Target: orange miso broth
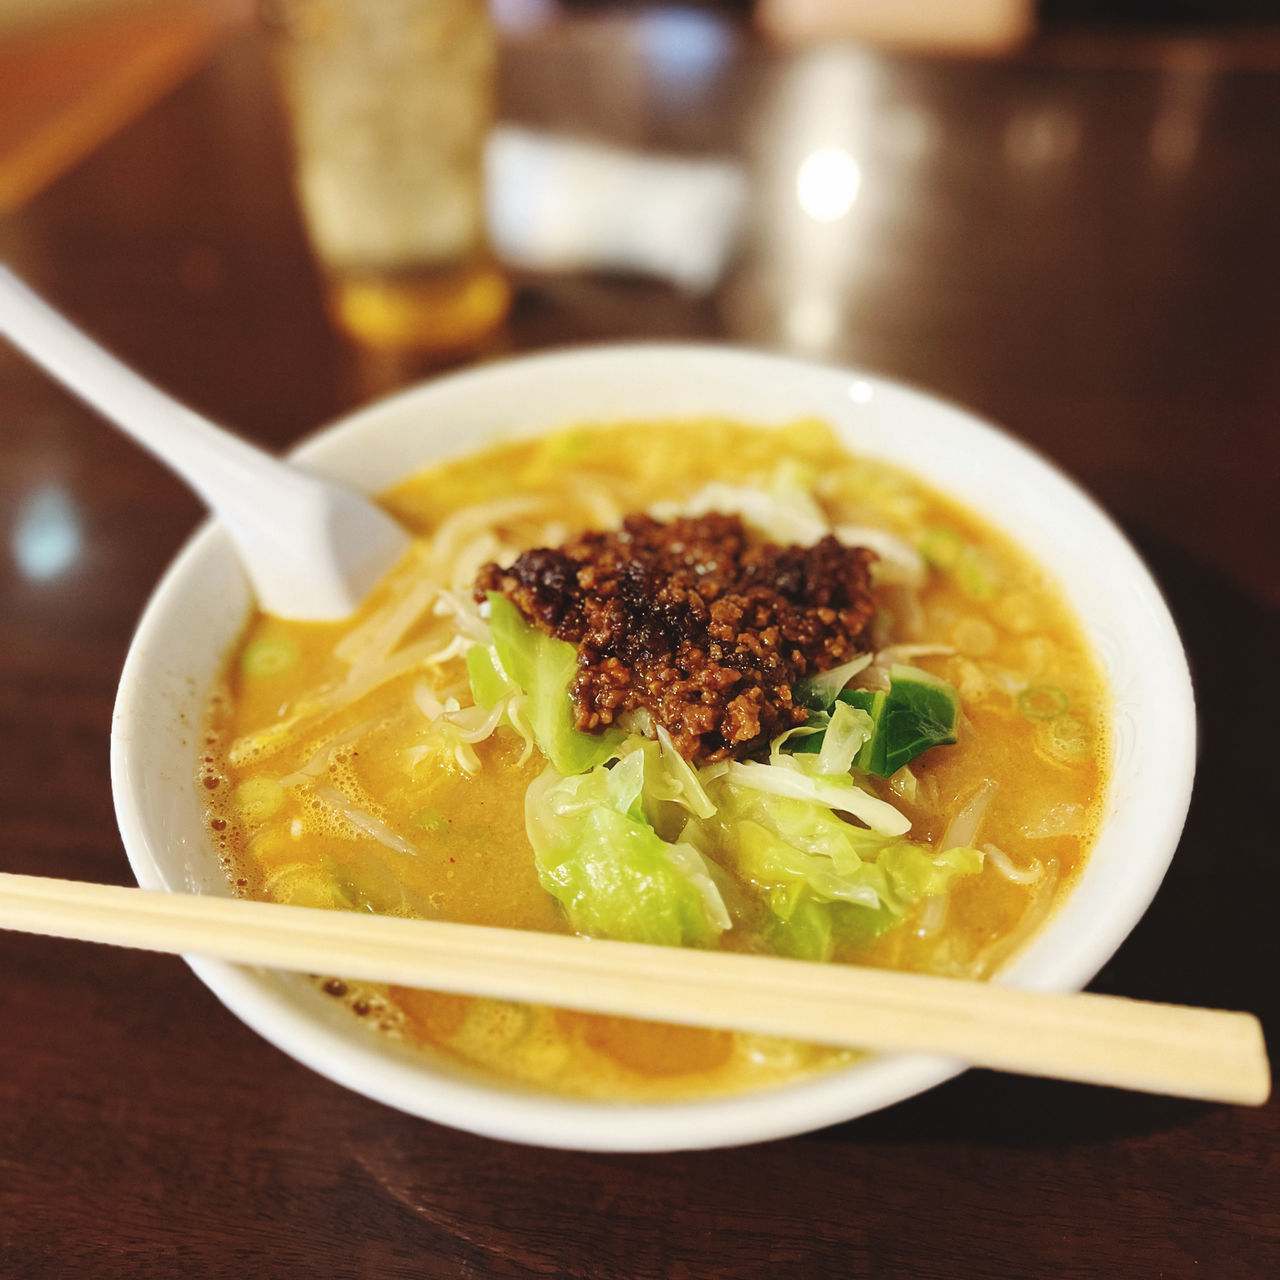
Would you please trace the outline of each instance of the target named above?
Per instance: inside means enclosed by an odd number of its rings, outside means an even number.
[[[260,614],[250,619],[211,701],[200,783],[211,833],[238,894],[300,905],[568,933],[588,918],[539,871],[536,798],[566,780],[550,769],[522,691],[484,698],[473,659],[490,641],[490,607],[473,590],[482,565],[508,565],[527,549],[559,547],[585,530],[615,530],[630,513],[736,512],[758,540],[803,546],[825,532],[876,552],[871,581],[876,610],[851,687],[870,696],[909,679],[949,685],[959,706],[952,744],[932,746],[884,778],[847,762],[834,792],[815,755],[776,739],[749,761],[674,761],[641,717],[619,755],[582,773],[602,796],[646,750],[697,796],[640,809],[618,800],[610,821],[641,826],[667,859],[654,874],[700,918],[685,943],[986,978],[1028,942],[1077,879],[1099,824],[1107,780],[1108,694],[1103,677],[1056,585],[1007,537],[897,468],[848,455],[825,425],[811,420],[765,429],[717,419],[574,427],[433,466],[383,494],[383,504],[417,536],[411,553],[348,622],[296,624]],[[574,1096],[650,1099],[737,1092],[795,1078],[853,1060],[850,1053],[722,1030],[679,1028],[481,999],[345,982],[337,975],[317,980],[376,1029],[514,1082]],[[840,797],[856,791],[910,827],[903,836],[877,836],[848,810],[822,810],[823,836],[797,854],[759,814],[774,807],[795,823],[807,799],[780,799],[741,781],[786,768]],[[835,739],[838,714],[858,742],[873,720],[835,705],[812,721]],[[859,857],[828,853],[831,831],[869,838]]]

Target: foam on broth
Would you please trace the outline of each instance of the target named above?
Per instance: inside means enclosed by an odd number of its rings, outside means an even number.
[[[260,615],[250,620],[212,702],[200,777],[210,830],[239,893],[287,902],[565,932],[561,908],[540,885],[524,829],[524,791],[545,766],[508,730],[467,745],[434,733],[426,713],[451,698],[471,702],[462,655],[473,640],[459,632],[447,598],[465,598],[479,564],[537,545],[555,545],[577,529],[614,525],[623,513],[690,496],[710,479],[762,487],[781,465],[804,478],[831,521],[885,528],[924,550],[934,567],[920,591],[886,590],[879,601],[896,639],[939,647],[910,660],[956,686],[963,711],[959,743],[918,757],[909,777],[871,784],[912,820],[912,838],[937,844],[958,814],[986,799],[974,843],[992,848],[984,868],[845,961],[969,976],[987,976],[1023,944],[1075,881],[1093,838],[1105,789],[1108,698],[1101,673],[1053,582],[1007,539],[895,467],[849,457],[824,426],[809,421],[772,429],[703,420],[570,429],[532,441],[507,444],[417,474],[383,496],[386,506],[423,540],[413,556],[347,623],[302,625]],[[720,1031],[680,1028],[326,979],[325,988],[382,1029],[514,1080],[575,1095],[654,1099],[749,1089],[847,1062],[850,1054]],[[756,947],[748,930],[730,929],[721,946]]]

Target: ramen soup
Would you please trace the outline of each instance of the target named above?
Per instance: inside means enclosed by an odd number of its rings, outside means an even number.
[[[980,519],[889,465],[848,456],[822,423],[765,428],[702,420],[570,429],[435,466],[384,494],[385,506],[418,535],[413,550],[348,623],[294,623],[259,614],[248,623],[211,705],[200,782],[210,830],[238,893],[293,904],[986,977],[1034,934],[1079,874],[1097,824],[1106,781],[1107,695],[1101,675],[1056,587],[1025,554]],[[717,1030],[678,1028],[480,999],[349,983],[336,976],[316,979],[373,1027],[509,1080],[583,1097],[666,1098],[750,1089],[851,1061],[851,1053]]]

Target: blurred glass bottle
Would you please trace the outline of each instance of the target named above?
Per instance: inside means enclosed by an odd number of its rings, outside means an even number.
[[[308,233],[327,279],[331,312],[338,325],[358,341],[377,347],[457,352],[477,343],[503,321],[511,299],[508,282],[491,255],[485,232],[484,149],[494,110],[496,39],[486,0],[263,0],[264,21],[273,34],[277,66],[294,136],[297,186]]]

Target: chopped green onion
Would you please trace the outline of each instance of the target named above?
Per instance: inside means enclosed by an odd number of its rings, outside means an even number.
[[[299,658],[298,647],[292,639],[282,636],[264,636],[250,643],[242,653],[240,665],[244,674],[252,678],[266,678],[278,675],[294,666]]]
[[[552,438],[551,458],[559,462],[567,462],[580,456],[587,448],[589,441],[589,433],[581,429],[572,429]]]
[[[952,530],[944,527],[938,527],[928,530],[918,544],[918,549],[930,566],[945,571],[949,571],[955,568],[967,546],[963,539]]]
[[[954,568],[955,579],[966,595],[979,600],[990,600],[996,595],[998,583],[982,556],[973,549],[964,554]]]
[[[981,600],[989,600],[997,593],[998,581],[988,562],[979,549],[968,542],[953,530],[945,527],[936,527],[926,532],[918,544],[918,550],[931,567],[953,575],[957,585],[970,597]]]
[[[330,877],[320,868],[301,863],[290,863],[271,873],[266,882],[267,893],[275,901],[288,904],[330,909],[341,906],[338,892]]]
[[[1064,759],[1071,760],[1079,759],[1088,753],[1092,745],[1090,732],[1084,721],[1075,716],[1063,715],[1054,719],[1048,726],[1048,735],[1049,747],[1052,753]]]
[[[431,831],[441,831],[447,824],[448,820],[439,810],[425,808],[417,811],[411,815],[410,821],[414,826]]]
[[[370,864],[359,870],[326,854],[322,861],[322,871],[332,889],[334,907],[341,910],[360,911],[375,914],[391,914],[398,908],[403,895],[393,877],[380,864]]]
[[[349,876],[333,876],[331,880],[335,908],[340,910],[361,911],[376,914],[376,907],[363,890],[358,881]]]
[[[248,778],[237,786],[232,793],[232,801],[242,819],[251,824],[265,821],[275,815],[284,803],[285,793],[283,786],[274,778],[260,776]]]
[[[1066,693],[1059,687],[1048,684],[1027,687],[1017,698],[1018,709],[1030,720],[1052,720],[1064,714],[1070,706],[1070,701]]]

